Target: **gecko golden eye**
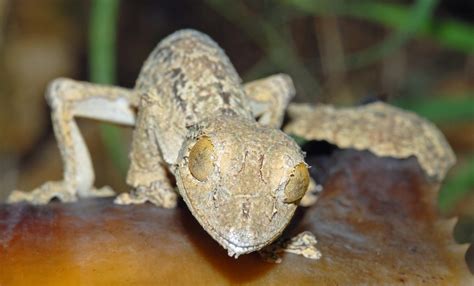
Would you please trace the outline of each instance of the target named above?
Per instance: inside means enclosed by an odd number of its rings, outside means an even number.
[[[299,163],[301,164],[296,165],[290,174],[290,177],[285,187],[284,193],[285,197],[284,202],[287,203],[292,203],[297,201],[301,199],[304,195],[308,187],[309,183],[309,173],[307,167],[304,163]]]
[[[201,181],[205,181],[212,172],[214,168],[213,158],[214,156],[214,147],[211,141],[208,137],[201,137],[195,144],[192,148],[189,154],[189,169],[191,173],[197,180]]]

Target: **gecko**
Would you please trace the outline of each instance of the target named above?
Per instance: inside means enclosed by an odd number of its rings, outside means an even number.
[[[272,243],[282,234],[307,190],[310,178],[304,154],[294,140],[280,129],[287,106],[296,93],[293,83],[289,75],[279,74],[244,84],[226,54],[208,35],[189,29],[176,32],[163,39],[144,62],[133,89],[89,83],[63,78],[52,81],[47,88],[46,97],[51,109],[52,121],[64,168],[62,180],[47,182],[31,192],[13,191],[9,198],[10,203],[25,201],[35,204],[46,204],[55,197],[63,202],[73,202],[80,198],[113,196],[115,192],[108,187],[95,188],[93,167],[87,147],[75,121],[77,117],[89,118],[134,127],[127,182],[132,188],[131,192],[119,194],[115,199],[116,204],[138,204],[150,202],[160,207],[175,208],[180,195],[195,218],[212,237],[234,257],[260,250]]]
[[[63,202],[73,202],[81,198],[114,196],[115,192],[109,187],[95,188],[93,167],[87,147],[75,121],[75,117],[85,117],[134,127],[127,182],[132,188],[132,192],[119,194],[114,202],[118,204],[140,204],[148,202],[160,207],[175,208],[180,195],[198,222],[234,258],[257,250],[265,260],[279,263],[281,252],[298,254],[311,259],[319,259],[322,255],[315,246],[317,242],[313,234],[305,231],[288,240],[280,237],[292,218],[297,206],[307,207],[315,204],[322,186],[316,184],[309,174],[302,150],[288,134],[310,141],[325,141],[338,147],[369,151],[378,156],[402,159],[415,157],[428,178],[439,184],[456,161],[456,157],[445,137],[435,125],[417,115],[382,102],[376,102],[361,106],[337,108],[323,104],[315,105],[290,103],[296,92],[289,75],[278,74],[244,84],[223,50],[208,35],[189,29],[176,32],[162,40],[152,52],[143,65],[133,89],[82,82],[64,78],[55,79],[47,88],[46,97],[52,111],[51,116],[64,167],[63,180],[47,182],[30,192],[14,190],[6,201],[13,203],[24,201],[34,204],[46,204],[55,197]],[[290,119],[281,131],[285,114]]]

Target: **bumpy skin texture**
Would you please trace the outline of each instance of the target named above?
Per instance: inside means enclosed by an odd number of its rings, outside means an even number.
[[[191,135],[184,144],[178,159],[178,167],[175,173],[180,193],[193,214],[212,236],[229,251],[229,255],[237,255],[258,250],[277,238],[283,231],[296,208],[296,203],[285,203],[285,188],[290,180],[291,170],[303,161],[303,156],[295,142],[285,134],[276,129],[269,128],[256,124],[253,120],[245,119],[235,116],[222,115],[203,121],[195,127]],[[188,162],[190,150],[203,135],[209,138],[214,146],[214,163],[206,179],[201,181],[191,174]]]
[[[141,101],[139,108],[139,115],[146,110],[153,109],[143,121],[137,123],[138,129],[147,128],[152,128],[157,140],[165,162],[169,165],[176,164],[178,153],[188,133],[188,127],[194,125],[206,118],[212,118],[224,110],[239,117],[251,119],[252,115],[251,110],[246,101],[245,93],[242,87],[240,78],[227,57],[217,44],[204,34],[189,30],[184,30],[173,34],[163,40],[151,54],[144,64],[136,83],[136,89],[146,98]]]
[[[57,80],[47,93],[53,112],[53,122],[65,168],[63,181],[48,182],[29,193],[14,191],[9,198],[9,202],[26,201],[41,205],[56,197],[63,201],[73,201],[80,197],[111,195],[111,189],[96,190],[93,186],[94,174],[87,148],[74,120],[78,116],[110,121],[135,127],[127,181],[134,189],[117,197],[115,202],[119,204],[137,204],[149,201],[158,206],[170,208],[176,206],[177,195],[168,176],[175,175],[178,191],[194,215],[208,233],[234,256],[258,250],[274,241],[284,230],[308,186],[309,176],[302,152],[297,144],[279,129],[288,103],[295,93],[291,79],[285,75],[275,75],[244,86],[230,61],[217,44],[204,34],[191,30],[182,30],[163,39],[145,62],[133,90],[78,82],[65,79]]]
[[[327,105],[310,106],[305,104],[291,104],[288,109],[289,116],[292,120],[284,129],[286,133],[296,135],[309,140],[324,140],[341,148],[352,148],[358,150],[368,150],[381,157],[407,158],[411,156],[415,156],[426,174],[436,180],[441,181],[445,176],[448,170],[454,165],[456,158],[454,153],[441,132],[437,129],[435,125],[411,112],[405,111],[381,102],[378,102],[362,106],[349,108],[337,108]]]

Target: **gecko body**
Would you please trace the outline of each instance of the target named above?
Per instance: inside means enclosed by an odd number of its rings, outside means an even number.
[[[309,184],[309,175],[303,154],[297,144],[280,129],[287,104],[294,95],[294,87],[289,76],[280,74],[243,85],[237,73],[222,49],[206,35],[192,30],[181,30],[167,37],[161,41],[145,62],[133,89],[99,85],[58,78],[48,88],[47,97],[52,109],[52,119],[64,166],[64,179],[57,182],[48,182],[29,193],[14,191],[10,197],[10,203],[24,200],[38,204],[46,203],[55,197],[63,201],[73,201],[82,197],[107,196],[114,193],[108,188],[97,189],[93,187],[94,173],[87,148],[75,122],[74,117],[86,117],[133,126],[134,131],[127,182],[134,189],[129,193],[120,194],[114,201],[119,204],[136,204],[148,201],[158,206],[170,208],[176,206],[177,196],[170,175],[175,178],[178,192],[196,219],[209,234],[233,256],[260,250],[280,236],[292,217]]]

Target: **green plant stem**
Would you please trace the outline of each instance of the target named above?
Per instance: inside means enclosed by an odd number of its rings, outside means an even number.
[[[90,81],[103,84],[114,84],[116,81],[116,29],[119,6],[119,0],[92,0],[89,27],[89,61]],[[109,155],[121,173],[125,173],[128,164],[127,160],[126,149],[122,141],[120,129],[114,126],[101,124],[101,137],[104,144]]]

